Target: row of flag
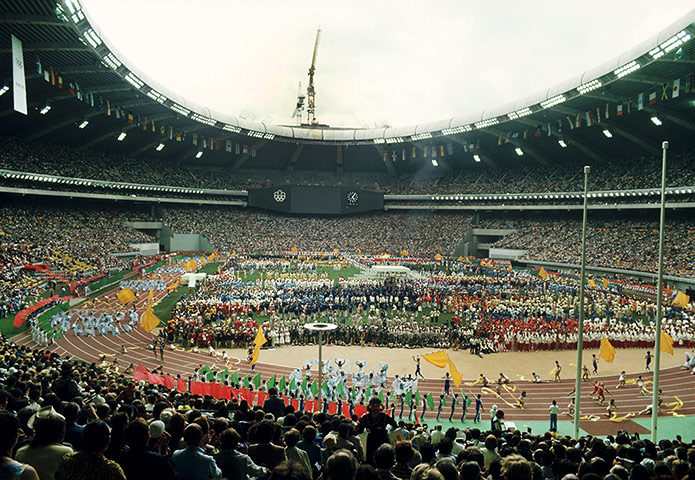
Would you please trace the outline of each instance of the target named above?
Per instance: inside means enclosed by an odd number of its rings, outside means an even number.
[[[599,353],[599,356],[611,364],[615,360],[616,350],[610,342],[605,336],[602,336]],[[662,330],[660,332],[660,351],[674,356],[674,342],[673,338]]]
[[[503,133],[498,136],[498,146],[521,139],[557,135],[561,134],[567,129],[571,130],[595,126],[614,116],[620,117],[626,114],[631,114],[633,110],[642,111],[646,106],[680,97],[681,93],[686,94],[695,93],[695,77],[692,73],[682,77],[653,87],[649,90],[639,93],[635,99],[631,97],[620,103],[607,103],[594,109],[573,115],[567,115],[564,119],[560,119],[533,127],[527,127],[523,130]]]
[[[179,142],[185,142],[189,141],[194,145],[199,146],[203,149],[216,150],[221,150],[238,155],[250,153],[252,157],[256,157],[257,152],[255,147],[238,143],[234,143],[229,140],[224,141],[218,138],[208,137],[195,133],[188,133],[177,129],[170,125],[157,122],[152,118],[133,111],[124,106],[114,103],[100,95],[95,95],[92,90],[83,91],[78,82],[68,77],[52,67],[44,67],[37,54],[36,59],[36,70],[38,74],[43,76],[44,80],[59,89],[68,91],[79,100],[103,112],[108,116],[125,121],[129,124],[139,127],[144,131],[157,134],[166,139]]]
[[[399,161],[405,161],[409,159],[426,158],[436,158],[454,155],[454,148],[453,143],[448,143],[445,145],[427,145],[420,147],[413,146],[410,150],[405,148],[398,150],[392,150],[390,154],[385,150],[382,155],[384,162],[388,161],[390,156],[391,161],[395,163]],[[476,144],[470,144],[471,151],[479,147],[479,140],[476,147]]]

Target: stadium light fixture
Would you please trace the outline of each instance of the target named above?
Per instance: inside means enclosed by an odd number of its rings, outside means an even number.
[[[44,115],[48,113],[51,109],[52,108],[50,104],[51,103],[46,103],[39,113],[42,115]]]
[[[78,125],[79,130],[80,129],[84,129],[89,124],[89,120],[85,119]]]
[[[161,151],[164,147],[165,145],[162,143],[161,143],[156,147],[156,151]]]
[[[122,132],[118,135],[117,140],[119,141],[123,141],[127,135],[126,132]]]
[[[568,145],[567,144],[564,140],[560,139],[559,141],[558,139],[558,144],[563,148],[567,148]]]
[[[610,130],[606,128],[607,129],[603,129],[602,133],[603,133],[605,137],[610,138],[614,137],[613,136],[612,132],[610,132]]]
[[[650,120],[651,120],[653,124],[657,126],[660,126],[664,123],[656,116],[652,116]]]
[[[432,159],[431,162],[434,167],[437,167],[439,165],[437,160],[436,159]]]
[[[518,156],[523,156],[524,154],[523,150],[519,147],[517,147],[516,146],[515,151]]]
[[[481,162],[481,158],[478,154],[474,154],[473,157],[474,161],[478,163],[480,163]]]
[[[203,151],[198,151],[195,156],[195,158],[201,158],[203,154]]]
[[[4,85],[0,90],[0,96],[4,95],[9,89],[10,88],[6,85]]]

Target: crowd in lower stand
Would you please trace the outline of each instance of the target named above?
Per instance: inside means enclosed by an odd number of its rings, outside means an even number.
[[[680,438],[654,442],[624,433],[602,439],[589,436],[573,439],[550,432],[540,435],[505,429],[502,412],[492,412],[489,429],[479,421],[445,429],[438,425],[395,418],[378,397],[372,397],[359,414],[308,412],[284,401],[271,386],[261,405],[249,405],[244,398],[217,399],[148,383],[89,364],[73,362],[49,352],[17,346],[3,340],[0,353],[0,478],[75,480],[92,479],[188,479],[361,480],[524,480],[541,479],[564,480],[681,480],[695,477],[695,443],[686,443]],[[559,410],[549,406],[551,419]]]

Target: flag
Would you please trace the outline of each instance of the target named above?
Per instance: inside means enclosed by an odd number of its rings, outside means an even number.
[[[330,388],[327,382],[325,381],[324,380],[322,387],[322,389],[326,396],[328,396],[330,392]]]
[[[588,285],[592,288],[596,288],[596,284],[594,280],[590,279],[588,279]]]
[[[691,93],[692,83],[692,78],[691,80],[692,75],[690,74],[688,74],[685,78],[685,93]]]
[[[454,148],[453,143],[448,143],[447,146],[447,151],[448,155],[453,155],[454,153]]]
[[[417,406],[421,405],[420,404],[421,398],[420,394],[419,389],[415,392],[415,401]]]
[[[428,354],[421,355],[421,358],[434,365],[440,368],[444,368],[451,362],[445,350],[441,350],[439,351]]]
[[[549,121],[546,126],[546,134],[547,136],[551,136],[552,134],[552,129],[551,124]]]
[[[411,158],[416,158],[417,154],[417,152],[416,147],[412,147],[412,154]]]
[[[604,278],[603,277],[602,281],[604,289],[607,289],[608,287],[608,280]]]
[[[623,114],[623,106],[622,104],[618,104],[617,107],[617,116],[622,116]]]
[[[406,151],[407,150],[403,149],[402,150],[401,160],[404,161],[406,160]]]
[[[228,140],[227,139],[225,147],[225,151],[231,153],[232,151],[232,142]]]
[[[308,377],[304,377],[300,386],[300,389],[302,393],[306,393]]]
[[[669,84],[668,82],[664,82],[666,83],[662,84],[662,88],[661,101],[663,101],[668,100],[668,96]]]
[[[234,371],[236,372],[233,372],[231,376],[230,375],[229,383],[234,385],[239,383],[239,380],[238,371]]]
[[[430,410],[434,410],[435,404],[434,406],[434,401],[431,393],[429,393],[426,398],[427,404],[430,409]]]
[[[248,145],[243,145],[242,152],[243,150],[243,154],[248,154]]]
[[[649,97],[649,105],[651,105],[655,104],[657,100],[656,97],[656,91],[652,91],[654,92],[650,92]]]
[[[62,89],[63,87],[63,80],[62,75],[58,74],[57,81],[58,79],[58,85],[59,89]]]
[[[512,264],[510,263],[507,269],[507,271],[511,272],[513,269]]]
[[[312,395],[316,396],[318,393],[319,389],[318,385],[317,380],[314,380],[310,387],[310,392],[311,390]]]
[[[235,146],[235,154],[238,155],[240,154],[240,144],[236,143]]]
[[[541,137],[542,133],[542,125],[538,125],[536,128],[534,135],[536,137]]]
[[[253,383],[256,388],[259,388],[261,383],[261,378],[260,371],[253,379]]]
[[[587,126],[594,126],[595,124],[596,123],[592,112],[585,112],[585,114]]]
[[[582,113],[578,113],[575,120],[575,127],[577,128],[581,128],[582,117]]]
[[[267,340],[264,336],[262,326],[259,325],[258,331],[256,336],[254,340],[254,348],[250,365],[255,365],[259,357],[260,351],[261,346],[265,344]]]
[[[382,404],[385,404],[385,398],[384,400],[383,390],[380,390],[378,394],[378,398],[379,398]]]
[[[526,127],[523,132],[523,139],[526,139],[528,135],[529,129],[531,127]]]
[[[575,125],[571,116],[567,116],[566,118],[569,124],[571,130],[573,130],[575,127]]]
[[[680,78],[673,80],[672,93],[672,98],[675,98],[679,97],[680,93]]]
[[[141,322],[141,326],[148,332],[150,332],[160,324],[160,320],[153,312],[151,307],[148,307],[143,314]]]
[[[276,382],[276,374],[274,374],[272,378],[268,380],[267,385],[268,389],[273,388],[275,388]]]
[[[249,378],[250,374],[243,378],[242,383],[243,387],[246,389],[250,388],[249,387]]]
[[[501,146],[503,143],[504,138],[504,134],[500,134],[498,138],[498,146]]]
[[[599,356],[608,362],[611,363],[614,361],[616,352],[614,348],[606,337],[602,336],[600,348]]]
[[[442,145],[440,145],[440,156],[444,157],[444,146]]]
[[[546,280],[548,276],[548,274],[543,267],[541,267],[538,274],[543,280]]]
[[[382,159],[384,163],[386,163],[388,159],[388,155],[387,152],[383,152]]]
[[[149,293],[147,303],[149,304],[153,299],[153,288],[151,287],[149,291]]]
[[[637,105],[638,110],[643,110],[644,106],[644,93],[640,93],[638,96]]]
[[[459,387],[463,377],[461,373],[458,371],[453,362],[453,361],[449,360],[449,370],[454,384],[457,388]]]
[[[289,383],[288,388],[290,392],[294,392],[296,388],[296,382],[295,378],[292,378]],[[280,382],[281,390],[284,390],[283,385],[284,387],[284,383],[285,377],[283,376]]]
[[[135,299],[135,295],[134,294],[130,288],[126,288],[122,290],[117,294],[117,296],[118,300],[123,304],[129,303]]]
[[[604,113],[604,119],[606,120],[610,118],[610,105],[607,103],[606,102]]]
[[[666,353],[673,355],[674,351],[673,345],[674,341],[672,337],[671,337],[662,330],[660,332],[661,342],[660,347],[660,351]]]
[[[686,307],[690,300],[690,297],[684,293],[679,291],[674,300],[673,299],[673,304],[681,307],[684,308]]]
[[[226,381],[230,374],[229,375],[229,370],[228,368],[224,368],[226,369],[220,373],[220,378],[223,383]]]
[[[36,55],[36,70],[38,74],[42,74],[43,73],[42,66],[40,59],[38,55]]]

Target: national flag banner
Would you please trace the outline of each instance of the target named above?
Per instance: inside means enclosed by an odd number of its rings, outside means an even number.
[[[235,154],[238,155],[240,154],[240,145],[241,144],[237,143],[235,145]]]
[[[38,55],[36,55],[36,70],[38,74],[43,74],[42,64]]]
[[[425,159],[428,155],[428,146],[424,146],[423,152],[423,156]]]
[[[402,149],[401,156],[401,161],[405,161],[406,159],[406,150],[404,149]]]
[[[660,351],[672,355],[674,354],[674,349],[673,345],[674,341],[673,338],[666,333],[662,329],[660,332],[660,338],[661,342],[660,347]]]
[[[669,84],[670,83],[666,82],[662,84],[662,88],[661,101],[669,100],[668,99]]]
[[[582,114],[580,113],[578,113],[575,120],[575,127],[577,128],[581,128],[582,118]]]
[[[503,144],[504,138],[504,134],[500,134],[498,138],[498,146],[501,146]]]
[[[197,145],[198,143],[198,135],[195,133],[193,133],[192,136],[192,143],[193,145]]]
[[[69,91],[71,95],[75,95],[75,91],[74,84],[72,81],[68,83],[68,85]],[[101,108],[100,109],[101,111]]]
[[[385,164],[386,163],[388,159],[388,155],[387,152],[383,152],[382,156],[382,160]]]
[[[637,107],[639,111],[643,110],[644,106],[644,93],[640,93],[638,96],[637,103]],[[655,92],[654,94],[654,99],[655,97]]]
[[[391,157],[393,162],[395,163],[397,160],[397,155],[395,149],[392,153]],[[433,153],[436,157],[436,153],[433,152]]]
[[[689,74],[685,77],[685,93],[691,93],[692,91],[692,76],[693,75]]]
[[[599,356],[609,363],[613,362],[615,358],[616,350],[605,336],[602,336],[600,347]]]
[[[538,274],[543,280],[546,280],[548,278],[548,274],[544,267],[541,267]]]
[[[633,101],[632,98],[629,98],[627,102],[627,103],[626,110],[625,108],[627,114],[631,114]]]
[[[592,112],[585,112],[585,120],[588,127],[593,126],[595,125],[595,121]]]
[[[182,140],[182,134],[179,132],[177,132],[175,137],[177,142],[181,142]]]
[[[655,104],[657,100],[656,97],[656,91],[652,91],[654,92],[650,92],[649,97],[649,105],[651,105]]]
[[[212,138],[210,138],[208,144],[210,150],[213,150],[215,147],[215,140]]]
[[[454,153],[454,148],[453,143],[448,143],[447,146],[447,151],[448,155],[453,155]]]
[[[536,137],[541,137],[542,135],[542,125],[538,125],[536,128],[534,135]]]
[[[562,122],[559,118],[557,121],[556,133],[559,134],[561,134],[563,130],[562,123]]]
[[[604,109],[604,120],[606,120],[610,118],[610,106],[607,102]]]
[[[107,116],[111,116],[111,105],[109,100],[107,100],[106,103],[106,112]]]
[[[62,75],[58,74],[57,80],[58,84],[58,88],[61,89],[63,88],[63,79]]]
[[[148,123],[146,117],[143,116],[142,119],[142,129],[143,131],[147,131],[147,127]]]
[[[52,66],[50,69],[51,77],[51,85],[55,86],[56,82],[56,78],[54,70]]]
[[[120,304],[126,304],[134,300],[135,300],[135,296],[133,292],[130,288],[126,288],[121,290],[120,290],[118,294],[117,295],[118,300],[122,303]]]
[[[440,145],[440,156],[444,157],[444,146],[442,145]]]
[[[412,157],[410,158],[414,158],[413,159],[417,157],[417,151],[416,147],[412,147]]]
[[[256,157],[257,153],[257,151],[255,147],[252,147],[251,150],[251,155],[254,159]]]
[[[552,126],[550,122],[548,122],[546,126],[546,134],[547,136],[551,136],[552,134]]]
[[[168,131],[168,136],[169,140],[173,140],[174,131],[172,126],[169,126]]]
[[[133,124],[134,122],[134,117],[132,113],[133,112],[128,112],[127,120],[129,124]]]
[[[43,77],[46,82],[50,83],[50,72],[48,70],[44,70],[43,73]]]
[[[597,108],[596,109],[596,123],[601,123],[602,118],[601,117],[601,108],[599,107]]]
[[[228,140],[227,139],[225,146],[225,151],[229,153],[233,152],[232,151],[232,142]]]
[[[680,78],[678,78],[673,81],[671,98],[675,98],[679,97],[680,93]]]
[[[519,137],[520,133],[517,131],[512,133],[512,140],[517,140]]]
[[[24,58],[22,42],[12,34],[11,37],[12,67],[13,89],[13,106],[14,110],[25,115],[28,115],[27,100],[26,79],[24,65]]]
[[[571,116],[567,116],[566,118],[570,127],[570,130],[573,130],[575,128],[575,124]]]
[[[248,154],[249,149],[248,145],[243,145],[243,146],[242,150],[243,154]]]
[[[203,149],[207,148],[207,140],[204,136],[202,139],[202,143],[201,145]]]
[[[216,139],[215,142],[215,148],[216,150],[220,150],[221,148],[221,143],[219,139]],[[256,148],[252,149],[252,156],[255,156],[255,149]]]
[[[618,103],[616,111],[618,117],[623,115],[623,105]]]
[[[154,120],[151,120],[151,126],[152,132],[156,132],[155,124]]]

